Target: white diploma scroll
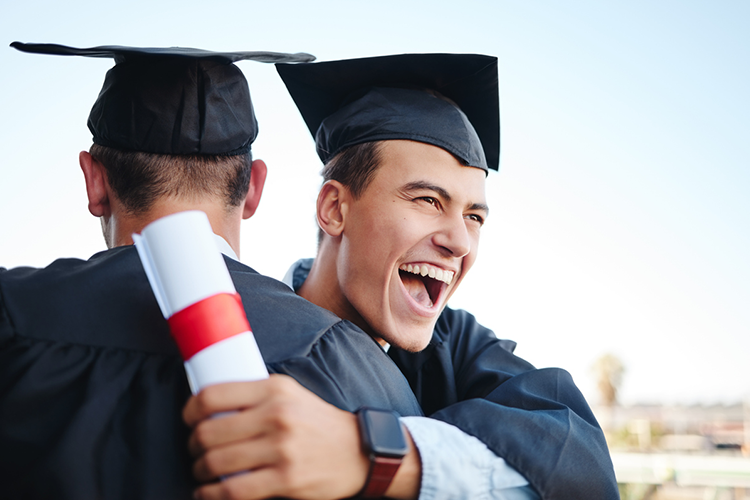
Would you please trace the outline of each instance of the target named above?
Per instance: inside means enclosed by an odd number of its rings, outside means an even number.
[[[133,240],[158,303],[182,354],[191,391],[195,394],[205,387],[218,383],[261,380],[269,376],[227,268],[220,251],[206,214],[199,211],[186,211],[164,217],[146,226],[140,235],[133,233]]]

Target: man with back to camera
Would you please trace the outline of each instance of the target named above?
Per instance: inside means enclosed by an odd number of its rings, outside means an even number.
[[[263,452],[262,469],[275,478],[254,491],[260,497],[337,498],[356,494],[365,482],[370,462],[361,450],[356,411],[361,405],[394,410],[403,415],[423,414],[404,377],[365,333],[293,294],[284,284],[262,276],[238,262],[240,221],[253,215],[259,203],[266,175],[265,163],[251,158],[250,147],[258,132],[246,80],[233,62],[240,60],[310,60],[310,56],[266,53],[217,53],[192,49],[143,49],[123,47],[80,49],[58,46],[13,43],[14,48],[29,52],[116,58],[88,120],[95,145],[80,154],[90,213],[100,219],[108,249],[86,260],[60,259],[45,268],[0,269],[0,481],[4,498],[190,499],[196,486],[187,449],[189,430],[180,419],[189,391],[180,355],[168,331],[130,238],[157,217],[196,208],[207,213],[269,371],[290,375],[300,383],[277,374],[253,386],[254,411],[270,428],[255,449]],[[418,485],[418,465],[411,460],[398,470]],[[310,448],[325,459],[307,460],[292,451]],[[236,419],[228,415],[221,427],[231,429]],[[392,490],[397,493],[402,481],[397,477]]]
[[[324,169],[325,182],[318,199],[318,220],[323,232],[315,265],[296,271],[293,283],[301,295],[355,323],[383,344],[391,344],[390,354],[405,374],[428,415],[458,427],[421,427],[425,419],[403,419],[420,452],[422,476],[438,482],[437,492],[420,491],[424,498],[536,498],[535,493],[523,487],[527,479],[543,499],[618,498],[617,487],[603,435],[590,409],[567,373],[558,369],[536,369],[510,352],[515,343],[498,339],[466,312],[442,308],[475,259],[480,227],[488,212],[483,183],[488,168],[497,169],[499,132],[496,58],[423,53],[277,67],[315,138]],[[425,451],[421,445],[443,440],[455,460],[448,464],[430,460],[441,451]],[[205,439],[198,450],[221,458],[223,439]],[[224,405],[215,409],[242,409],[244,397],[238,393],[222,398]],[[488,458],[467,439],[467,434],[479,437],[494,453]],[[185,411],[191,426],[205,417],[196,412],[194,399]],[[220,498],[221,485],[204,488],[205,498]],[[217,429],[216,422],[204,421],[199,425]],[[243,431],[237,430],[234,443],[242,441]],[[219,472],[201,475],[204,480],[217,477]]]

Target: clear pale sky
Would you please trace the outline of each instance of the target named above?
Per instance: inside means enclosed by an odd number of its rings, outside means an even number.
[[[501,168],[486,184],[492,213],[483,231],[479,260],[451,303],[470,311],[499,335],[519,342],[516,353],[538,366],[561,366],[569,370],[592,403],[597,401],[590,365],[605,352],[617,355],[627,367],[621,392],[623,402],[712,403],[750,399],[750,71],[750,1],[632,0],[627,2],[498,0],[432,1],[189,1],[70,2],[1,0],[0,7],[0,114],[0,266],[46,265],[59,256],[85,258],[105,248],[98,223],[88,212],[77,155],[92,142],[85,122],[111,60],[21,54],[7,46],[13,41],[58,43],[82,47],[101,45],[182,46],[219,50],[305,51],[325,60],[409,52],[485,53],[500,58]],[[314,255],[316,228],[313,215],[320,165],[310,136],[272,66],[243,61],[261,128],[253,154],[269,163],[269,175],[260,210],[245,224],[240,259],[261,272],[279,278],[296,258]]]

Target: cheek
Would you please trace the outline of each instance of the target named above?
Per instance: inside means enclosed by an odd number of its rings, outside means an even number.
[[[372,217],[368,219],[361,219],[356,221],[356,226],[352,225],[348,226],[340,248],[340,258],[337,269],[342,290],[350,302],[359,306],[379,300],[390,274],[393,249],[393,235],[388,231],[388,227],[382,221]]]
[[[414,243],[420,227],[419,221],[409,215],[372,210],[364,216],[352,221],[354,223],[350,233],[352,244],[358,248],[359,255],[354,257],[360,260],[366,260],[369,265],[386,268],[392,265],[394,261],[402,256]]]
[[[471,249],[468,255],[465,257],[463,265],[466,273],[472,267],[477,258],[479,249],[479,234],[478,232],[474,234],[470,234],[471,242]]]
[[[479,233],[471,235],[471,251],[462,259],[462,271],[459,279],[451,291],[448,297],[449,298],[453,295],[475,262],[478,254],[479,240]]]

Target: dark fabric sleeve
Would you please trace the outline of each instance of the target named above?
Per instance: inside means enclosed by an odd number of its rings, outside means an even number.
[[[431,345],[422,353],[409,353],[392,349],[391,356],[404,373],[428,416],[447,422],[478,438],[522,474],[544,500],[618,499],[619,495],[611,461],[603,433],[584,398],[567,372],[556,368],[535,369],[532,365],[511,353],[503,342],[466,312],[447,309],[439,320]]]
[[[271,372],[285,374],[294,378],[302,385],[338,408],[352,412],[363,406],[391,409],[403,416],[423,416],[421,408],[404,377],[380,347],[365,333],[355,329],[347,322],[340,321],[329,329],[312,348],[307,356],[293,358],[268,365]]]

